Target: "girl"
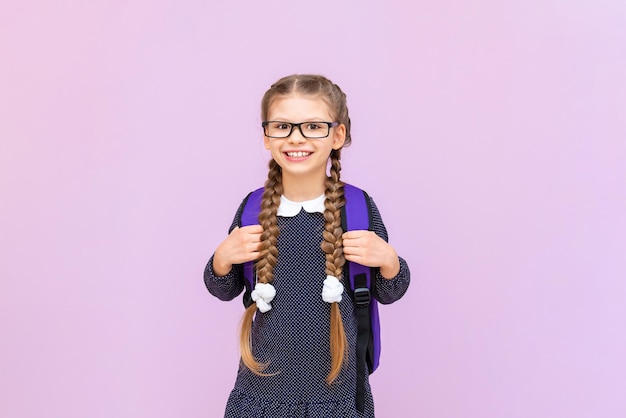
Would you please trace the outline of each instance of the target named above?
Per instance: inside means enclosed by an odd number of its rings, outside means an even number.
[[[227,402],[225,417],[375,417],[370,387],[366,376],[364,409],[360,413],[355,405],[357,360],[356,355],[357,324],[354,302],[342,285],[342,270],[346,260],[377,268],[372,287],[372,294],[380,303],[389,304],[403,296],[409,286],[410,274],[406,263],[387,242],[387,233],[376,206],[372,204],[374,231],[342,231],[340,208],[346,204],[340,174],[340,152],[351,143],[349,118],[345,95],[337,85],[320,75],[291,75],[278,80],[264,95],[261,108],[265,148],[270,151],[269,173],[264,188],[258,225],[238,227],[244,204],[239,207],[227,238],[220,244],[206,266],[204,278],[208,290],[221,300],[231,300],[242,292],[244,284],[242,263],[256,260],[257,283],[252,295],[253,302],[245,312],[241,331],[241,362],[235,385]]]

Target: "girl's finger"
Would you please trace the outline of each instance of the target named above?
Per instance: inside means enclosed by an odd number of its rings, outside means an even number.
[[[259,243],[261,240],[261,234],[250,234],[248,237],[249,242],[254,243]]]
[[[360,239],[361,238],[351,237],[347,237],[349,238],[343,237],[342,240],[343,246],[355,246],[359,243]]]
[[[253,234],[261,233],[263,232],[263,228],[261,225],[255,224],[257,225],[251,225],[243,227],[242,226],[242,230],[245,230],[245,232]]]
[[[343,250],[344,254],[352,255],[356,255],[361,253],[360,248],[358,247],[346,247],[344,246]]]
[[[356,239],[361,237],[365,231],[358,230],[354,230],[352,231],[348,231],[343,233],[342,236],[343,239]]]

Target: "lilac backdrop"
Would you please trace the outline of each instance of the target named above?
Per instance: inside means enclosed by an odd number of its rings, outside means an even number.
[[[243,195],[264,180],[268,156],[261,143],[258,106],[262,93],[277,77],[296,72],[318,72],[333,78],[348,94],[355,143],[344,154],[344,178],[367,189],[378,203],[396,249],[410,262],[414,281],[404,300],[382,309],[384,351],[380,370],[371,378],[379,417],[475,418],[578,417],[626,417],[626,283],[626,82],[626,3],[616,0],[463,0],[431,2],[320,1],[315,3],[272,1],[5,1],[0,2],[0,417],[221,417],[235,375],[241,302],[223,303],[208,295],[200,278],[206,261],[223,236]]]

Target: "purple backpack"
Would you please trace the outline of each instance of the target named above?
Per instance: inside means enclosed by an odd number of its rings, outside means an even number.
[[[366,373],[372,373],[378,368],[380,356],[380,327],[377,300],[371,296],[372,281],[376,274],[376,269],[368,267],[352,262],[346,261],[344,268],[344,278],[349,278],[349,292],[354,302],[358,325],[357,348],[357,409],[362,412],[364,408],[364,397]],[[357,230],[372,230],[372,213],[370,199],[366,192],[352,185],[344,184],[344,194],[347,204],[341,209],[342,227],[344,231]],[[259,188],[248,195],[244,202],[244,206],[239,226],[258,225],[258,217],[261,207],[263,188]],[[246,307],[252,303],[251,292],[255,285],[255,279],[254,262],[244,263],[245,291],[243,300]]]

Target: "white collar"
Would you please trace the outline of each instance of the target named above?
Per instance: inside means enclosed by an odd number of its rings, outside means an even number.
[[[277,216],[288,217],[293,217],[297,215],[304,207],[305,212],[311,213],[318,212],[323,214],[325,210],[324,201],[325,203],[325,194],[322,195],[314,199],[301,202],[294,202],[289,200],[283,195],[281,198],[280,204],[277,212]]]

